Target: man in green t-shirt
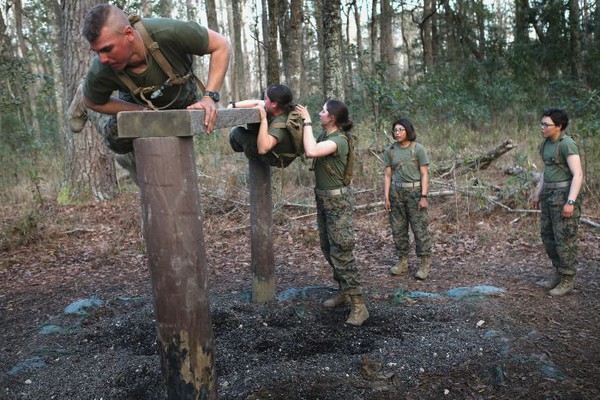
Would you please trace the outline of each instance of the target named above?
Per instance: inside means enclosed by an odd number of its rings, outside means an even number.
[[[243,152],[250,159],[258,159],[272,166],[283,168],[288,166],[293,160],[294,146],[292,142],[291,135],[285,127],[289,113],[294,110],[293,95],[289,87],[279,84],[272,84],[265,90],[264,99],[253,99],[238,101],[232,101],[227,108],[257,108],[261,114],[261,123],[249,124],[245,127],[241,126],[232,129],[229,138],[232,149],[236,152]]]
[[[126,14],[119,8],[106,4],[101,4],[92,8],[86,15],[82,32],[97,56],[93,59],[83,83],[78,90],[69,110],[72,131],[80,132],[88,119],[98,128],[109,148],[119,154],[125,154],[134,165],[132,140],[117,137],[116,114],[121,111],[129,111],[153,109],[204,109],[206,114],[204,122],[208,133],[214,130],[217,114],[216,104],[219,100],[219,92],[229,63],[230,45],[223,36],[196,23],[163,18],[149,18],[143,20],[143,25],[178,77],[188,77],[182,84],[172,84],[167,74],[145,44],[142,35],[130,22]],[[205,92],[200,94],[193,78],[193,55],[200,56],[210,54],[209,72]],[[150,93],[134,95],[120,74],[131,81],[139,88],[157,88]],[[128,172],[135,174],[135,165]],[[117,90],[118,96],[112,95]]]
[[[583,171],[577,145],[571,137],[565,135],[564,131],[568,125],[569,119],[567,113],[563,110],[556,107],[544,110],[541,122],[541,133],[544,138],[540,151],[544,164],[544,171],[534,195],[533,204],[534,208],[541,208],[541,236],[546,252],[552,263],[555,272],[553,278],[542,284],[545,288],[550,289],[549,294],[553,296],[563,296],[573,290],[573,281],[576,274],[577,264],[577,233],[579,221],[581,214],[581,191],[583,179]]]

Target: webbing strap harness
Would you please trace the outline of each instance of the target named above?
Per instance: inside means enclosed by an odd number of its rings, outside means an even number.
[[[544,163],[550,165],[554,164],[561,168],[565,172],[572,176],[570,169],[562,157],[560,157],[560,145],[565,137],[565,135],[562,131],[556,143],[555,149],[555,153],[554,157],[548,160],[544,160]],[[547,137],[542,143],[539,149],[541,155],[543,160],[544,155],[545,145],[551,140]]]
[[[400,166],[404,164],[403,162],[398,162],[397,164],[393,165],[393,151],[394,147],[399,142],[394,142],[390,148],[388,153],[388,157],[391,165],[392,171],[393,172],[395,172]],[[419,166],[419,163],[415,155],[415,152],[416,142],[412,141],[409,147],[410,149],[410,154],[411,158],[410,161],[414,162],[418,170]]]
[[[348,186],[351,184],[353,172],[354,161],[355,141],[355,137],[350,134],[346,135],[342,133],[338,134],[345,139],[348,143],[349,148],[348,153],[347,160],[344,171],[343,176],[336,172],[330,163],[328,163],[326,158],[321,159],[324,169],[331,175],[341,179],[344,186]],[[313,171],[317,162],[317,158],[313,158],[313,162],[310,170]],[[326,133],[324,131],[319,140],[319,142],[325,139]]]
[[[141,16],[135,15],[127,17],[132,26],[137,30],[141,37],[146,48],[150,54],[157,62],[164,73],[168,76],[168,80],[162,84],[143,88],[138,87],[129,76],[123,70],[115,71],[120,80],[125,84],[130,92],[135,96],[140,96],[147,104],[153,110],[163,109],[169,107],[177,98],[167,105],[159,108],[154,105],[151,100],[161,96],[164,88],[175,85],[182,85],[188,81],[192,78],[196,78],[196,82],[202,93],[205,91],[204,85],[191,71],[182,76],[177,76],[174,71],[171,65],[161,51],[157,42],[153,40],[149,33],[143,24]],[[150,100],[145,96],[150,92]]]

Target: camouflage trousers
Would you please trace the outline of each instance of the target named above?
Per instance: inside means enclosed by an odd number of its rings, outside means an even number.
[[[293,160],[277,156],[272,152],[262,155],[258,153],[257,140],[259,128],[260,124],[248,124],[248,127],[235,127],[230,132],[229,137],[231,148],[236,152],[243,152],[248,159],[252,159],[259,160],[267,164],[281,168],[287,167]]]
[[[116,162],[129,173],[130,177],[135,184],[139,186],[137,176],[135,156],[133,150],[133,139],[127,138],[118,138],[117,119],[116,115],[111,115],[103,114],[87,109],[88,118],[103,138],[105,143],[109,149],[116,153],[115,158]]]
[[[581,215],[581,208],[582,196],[580,195],[574,207],[574,212],[572,217],[567,219],[562,217],[563,208],[568,198],[569,188],[561,188],[557,189],[544,189],[541,198],[541,237],[545,250],[553,265],[559,273],[566,275],[575,275],[577,266],[577,234],[579,222]]]
[[[316,195],[317,215],[321,250],[333,271],[333,278],[338,284],[340,289],[351,295],[363,293],[360,282],[360,275],[357,269],[355,258],[353,254],[354,244],[354,238],[352,222],[352,216],[354,199],[351,194],[348,193],[336,196],[328,196]]]
[[[391,210],[389,217],[395,247],[398,257],[401,258],[408,256],[409,252],[409,224],[411,228],[415,238],[417,256],[430,256],[431,252],[432,242],[431,235],[429,231],[428,212],[427,208],[420,210],[418,208],[421,192],[420,188],[416,189],[397,188],[392,186],[390,189],[390,196]]]

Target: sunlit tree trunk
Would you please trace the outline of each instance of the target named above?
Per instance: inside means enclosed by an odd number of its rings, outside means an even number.
[[[278,27],[279,5],[279,0],[268,0],[268,30],[264,33],[269,35],[266,39],[267,47],[267,85],[280,82],[279,55],[277,43],[278,41]]]
[[[289,60],[289,84],[296,98],[302,97],[303,93],[300,83],[301,75],[301,57],[304,52],[303,49],[302,33],[303,9],[303,0],[291,0],[291,9],[289,35],[289,40],[291,52]]]
[[[279,0],[278,7],[278,31],[281,53],[281,64],[283,75],[283,80],[285,84],[289,86],[291,81],[290,70],[290,59],[292,51],[290,47],[290,40],[289,33],[290,25],[289,4],[289,0]]]
[[[15,27],[20,54],[21,57],[30,68],[30,72],[32,76],[36,76],[36,66],[32,59],[30,61],[30,52],[23,34],[23,26],[22,19],[23,13],[21,0],[14,0],[14,4],[15,8],[14,12],[15,20]],[[33,129],[32,130],[36,138],[40,139],[40,125],[39,123],[36,99],[39,91],[37,80],[33,79],[27,86],[26,92],[29,108],[24,114],[26,124]]]
[[[328,0],[324,2],[323,13],[323,42],[325,50],[323,64],[324,62],[324,78],[323,83],[325,99],[329,98],[344,99],[343,74],[342,62],[343,58],[342,49],[342,25],[340,12],[341,0]]]
[[[101,200],[112,198],[117,192],[117,182],[113,155],[104,144],[100,136],[88,123],[82,132],[73,135],[68,128],[65,137],[65,181],[61,201],[84,201],[92,199]],[[101,0],[63,0],[61,4],[62,10],[62,19],[61,42],[63,51],[63,77],[65,98],[63,109],[67,109],[81,80],[84,76],[91,57],[89,46],[80,33],[84,16],[88,9],[101,2]]]

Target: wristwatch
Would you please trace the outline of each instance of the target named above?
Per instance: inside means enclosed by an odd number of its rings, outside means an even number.
[[[569,199],[566,201],[566,204],[573,205],[577,204],[576,203],[576,201]]]
[[[209,97],[215,102],[219,102],[220,98],[220,94],[218,92],[206,91],[205,91],[203,95],[205,97]]]

